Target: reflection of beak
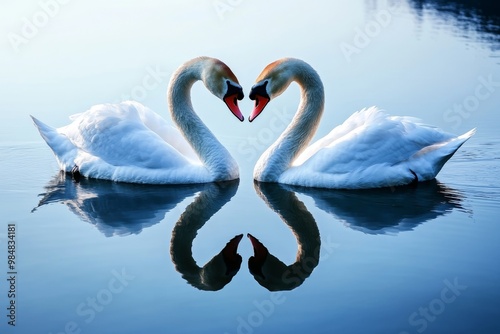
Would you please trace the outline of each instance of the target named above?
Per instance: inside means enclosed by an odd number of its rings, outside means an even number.
[[[239,270],[241,264],[242,258],[237,252],[238,245],[242,238],[244,234],[240,234],[231,239],[222,250],[223,259],[227,266],[226,275],[231,275]]]
[[[251,242],[254,250],[254,257],[259,261],[264,261],[267,256],[269,253],[266,247],[256,238],[250,234],[248,233],[247,235]]]
[[[224,97],[224,101],[230,110],[240,121],[244,121],[244,117],[241,112],[239,108],[237,103],[238,99],[238,94],[233,94]]]
[[[269,253],[266,247],[255,237],[248,233],[247,235],[251,242],[254,250],[254,256],[250,257],[248,261],[250,271],[253,275],[257,275],[264,279],[265,278],[262,272],[262,267]]]
[[[224,257],[225,256],[237,255],[237,250],[239,243],[241,240],[243,236],[243,234],[240,234],[231,239],[226,245],[223,250]]]
[[[251,122],[264,110],[265,106],[269,103],[270,99],[269,98],[258,95],[255,95],[255,105],[253,110],[249,118],[250,123]]]

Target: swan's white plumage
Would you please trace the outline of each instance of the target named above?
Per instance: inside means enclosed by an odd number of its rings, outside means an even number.
[[[243,98],[242,89],[235,76],[226,64],[217,59],[208,57],[197,57],[181,65],[171,77],[167,94],[168,109],[176,127],[171,126],[160,116],[137,102],[129,101],[116,104],[104,104],[95,106],[85,112],[71,116],[72,124],[56,129],[48,126],[33,117],[34,122],[43,137],[55,154],[61,170],[68,172],[74,170],[87,177],[134,183],[165,184],[183,184],[212,182],[233,180],[239,178],[239,169],[235,160],[195,113],[192,106],[190,92],[194,83],[201,80],[212,94],[225,102],[230,111],[242,122],[243,118],[236,101]]]
[[[280,95],[292,81],[296,81],[301,89],[301,101],[297,111],[290,124],[273,144],[259,158],[254,169],[254,179],[263,182],[275,182],[308,187],[357,189],[403,185],[418,181],[424,181],[434,179],[443,166],[459,147],[475,133],[474,129],[460,136],[453,135],[431,126],[423,124],[416,118],[403,116],[391,116],[375,107],[364,109],[353,114],[341,125],[336,127],[327,135],[307,147],[317,129],[324,109],[324,90],[322,82],[318,74],[311,66],[299,59],[285,58],[268,65],[259,76],[250,94],[257,101],[252,118],[256,117],[270,100]]]
[[[161,184],[166,183],[199,183],[211,181],[209,172],[201,163],[198,157],[181,133],[156,113],[137,102],[129,101],[116,104],[103,104],[94,106],[86,112],[72,116],[72,124],[56,129],[46,125],[33,117],[34,122],[43,137],[55,154],[61,170],[68,172],[77,164],[82,175],[91,177],[125,182]]]
[[[288,184],[330,188],[367,188],[402,185],[412,182],[415,177],[411,171],[415,173],[420,181],[433,179],[444,164],[462,144],[474,134],[475,130],[458,137],[431,126],[420,123],[417,119],[410,117],[390,116],[376,107],[371,107],[354,113],[342,124],[334,128],[331,132],[308,147],[279,178],[279,182]]]

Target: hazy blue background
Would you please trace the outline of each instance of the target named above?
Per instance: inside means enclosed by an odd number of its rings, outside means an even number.
[[[82,333],[302,333],[499,333],[500,268],[498,264],[500,229],[498,223],[500,184],[498,180],[500,143],[498,135],[500,92],[500,10],[488,1],[370,1],[184,1],[123,1],[119,2],[43,0],[6,3],[0,6],[0,53],[0,199],[2,214],[0,229],[0,277],[7,277],[6,257],[7,223],[16,222],[18,267],[17,327],[6,326],[7,292],[4,278],[0,286],[1,332],[50,333],[71,332],[73,322]],[[69,115],[86,110],[94,104],[134,98],[168,118],[164,93],[171,74],[183,61],[202,55],[217,57],[230,66],[247,92],[264,66],[285,55],[304,59],[317,69],[325,84],[326,108],[317,139],[362,107],[376,105],[395,115],[411,115],[458,135],[476,126],[479,132],[459,150],[438,175],[439,183],[407,189],[366,192],[310,191],[303,189],[264,188],[265,195],[277,197],[276,207],[295,207],[299,199],[308,209],[284,224],[256,193],[250,176],[256,160],[290,120],[300,97],[294,84],[253,123],[240,123],[199,83],[192,91],[195,110],[240,163],[240,184],[219,189],[212,186],[166,188],[126,186],[103,182],[74,183],[69,179],[58,179],[55,159],[31,123],[30,114],[55,127],[67,124]],[[201,291],[186,282],[178,270],[187,262],[171,261],[172,230],[185,210],[194,214],[181,222],[181,246],[193,241],[192,256],[200,267],[214,257],[234,235],[252,233],[284,264],[293,264],[298,249],[295,235],[309,240],[320,234],[320,262],[307,279],[292,291],[271,293],[256,282],[247,267],[247,259],[254,253],[246,236],[238,246],[243,262],[237,275],[218,292]],[[87,300],[99,297],[106,302],[91,318]],[[252,101],[245,99],[239,104],[246,117],[252,109]],[[204,226],[202,213],[222,207]],[[131,278],[120,286],[116,278],[123,271]],[[449,284],[463,288],[451,294]],[[308,246],[318,247],[317,239]]]

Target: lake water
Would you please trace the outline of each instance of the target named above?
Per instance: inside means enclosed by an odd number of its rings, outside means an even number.
[[[41,0],[2,4],[1,19],[3,31],[0,88],[2,99],[0,119],[0,194],[2,217],[0,225],[1,333],[500,333],[500,229],[499,132],[500,112],[500,9],[493,1],[391,1],[316,2],[288,1],[286,5],[263,1],[127,1],[116,4],[88,1]],[[442,169],[436,181],[414,187],[359,191],[316,190],[253,183],[251,173],[257,158],[287,124],[299,102],[298,89],[294,84],[253,123],[238,123],[200,83],[193,88],[193,103],[206,123],[238,161],[242,177],[237,183],[168,187],[130,185],[91,180],[75,181],[59,173],[54,157],[31,123],[30,114],[53,126],[66,125],[69,116],[96,104],[134,98],[168,118],[164,93],[171,73],[183,62],[198,55],[218,56],[232,68],[247,93],[265,64],[289,55],[308,61],[323,78],[326,94],[326,108],[317,139],[362,107],[376,105],[395,115],[410,115],[458,135],[476,127],[477,132]],[[247,263],[254,253],[248,232],[270,251],[261,269]],[[8,240],[16,240],[14,268],[8,268]],[[247,98],[239,105],[247,117],[253,105]],[[238,250],[242,265],[230,248],[241,234]],[[8,325],[11,305],[15,303],[15,326]]]

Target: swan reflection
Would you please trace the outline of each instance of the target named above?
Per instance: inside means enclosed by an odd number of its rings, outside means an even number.
[[[295,187],[287,186],[289,189],[308,196],[312,198],[318,208],[330,214],[350,228],[370,234],[376,234],[395,233],[412,230],[420,224],[451,212],[455,209],[464,209],[461,204],[463,197],[459,192],[435,180],[423,182],[414,187],[410,186],[361,190],[337,190],[313,188]]]
[[[243,235],[241,234],[234,237],[225,245],[223,249],[202,267],[198,266],[192,255],[192,245],[199,229],[232,198],[237,191],[239,180],[205,184],[206,186],[191,204],[187,207],[178,220],[172,232],[171,244],[170,249],[172,261],[176,269],[189,284],[201,290],[215,291],[222,289],[225,285],[229,283],[239,270],[242,262],[242,258],[237,252],[237,248]]]
[[[248,263],[249,269],[257,282],[264,287],[271,291],[291,290],[301,285],[311,274],[314,269],[318,264],[320,256],[320,245],[321,247],[320,234],[315,219],[305,206],[297,197],[293,191],[289,190],[284,185],[273,183],[262,183],[255,181],[254,186],[257,194],[261,197],[271,210],[277,213],[284,223],[288,225],[297,240],[298,248],[295,262],[291,265],[287,265],[270,253],[270,251],[255,237],[249,234],[248,236],[252,243],[254,250],[254,256],[250,257]]]
[[[147,185],[120,183],[104,180],[81,178],[77,183],[69,174],[61,172],[49,182],[35,211],[41,206],[52,203],[62,203],[81,219],[92,224],[107,237],[139,234],[142,230],[162,221],[166,214],[184,199],[198,194],[191,204],[187,206],[173,229],[170,250],[172,261],[177,271],[192,285],[201,290],[219,290],[225,286],[240,269],[242,258],[236,251],[243,234],[236,236],[229,241],[220,252],[201,268],[196,263],[192,256],[192,244],[198,230],[233,197],[238,188],[239,180],[223,182],[187,185]]]
[[[92,224],[107,237],[119,235],[124,236],[132,234],[139,234],[143,229],[158,223],[179,203],[186,198],[192,196],[207,186],[203,184],[193,185],[173,185],[167,186],[118,183],[111,181],[83,178],[76,183],[69,174],[62,172],[57,175],[47,185],[37,208],[50,203],[61,203],[67,206],[72,212],[83,220]]]

